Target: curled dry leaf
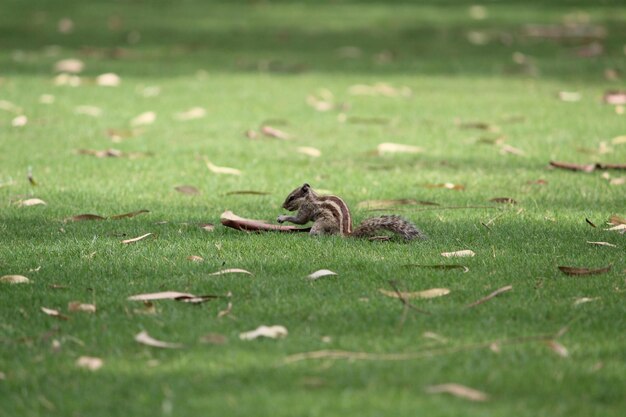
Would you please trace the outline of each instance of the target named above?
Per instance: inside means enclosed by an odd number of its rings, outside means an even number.
[[[219,311],[217,317],[217,318],[221,318],[227,316],[231,313],[233,305],[232,306],[232,302],[229,302],[226,309],[222,310]]]
[[[587,241],[586,243],[593,245],[600,246],[612,247],[616,248],[617,246],[617,245],[606,242],[599,242]]]
[[[17,284],[31,283],[30,282],[30,281],[27,277],[20,275],[5,275],[1,277],[0,278],[0,283]]]
[[[68,303],[68,311],[73,312],[80,312],[95,313],[96,311],[96,306],[93,304],[88,304],[82,303],[78,301],[73,301]]]
[[[261,133],[262,133],[266,136],[276,138],[276,139],[287,140],[291,139],[290,135],[285,132],[270,126],[265,125],[261,127]]]
[[[30,199],[22,200],[17,203],[19,207],[24,207],[40,205],[46,205],[48,204],[44,201],[38,198],[32,198]]]
[[[400,144],[394,143],[382,143],[377,146],[377,154],[381,155],[389,153],[410,153],[412,154],[424,152],[423,148],[411,145]]]
[[[177,297],[173,300],[180,302],[191,304],[199,304],[216,299],[216,298],[220,298],[220,296],[212,295],[203,295],[199,296],[185,296]]]
[[[447,288],[433,288],[427,290],[416,292],[401,292],[391,291],[383,289],[379,289],[379,292],[387,297],[405,299],[427,299],[434,298],[446,295],[450,293],[450,290]]]
[[[488,396],[486,393],[470,388],[466,386],[454,383],[445,384],[430,386],[426,388],[426,392],[431,394],[442,393],[447,393],[452,395],[456,397],[479,402],[483,402],[488,400]]]
[[[62,314],[57,310],[44,307],[40,307],[41,311],[45,314],[54,317],[58,318],[62,320],[68,320],[68,317]]]
[[[205,109],[201,107],[194,107],[186,111],[178,113],[174,116],[176,120],[185,121],[199,119],[205,117],[207,113]]]
[[[134,295],[127,298],[127,300],[132,301],[149,301],[169,299],[175,299],[181,297],[196,297],[192,294],[172,291],[163,291],[165,292],[150,293],[146,293]]]
[[[559,343],[553,340],[551,340],[546,342],[546,345],[554,352],[558,355],[564,358],[569,356],[569,353],[566,347]]]
[[[76,364],[78,367],[90,370],[91,371],[96,371],[100,369],[104,365],[104,361],[101,358],[85,356],[82,356],[77,359]]]
[[[149,210],[144,209],[140,209],[142,210],[139,210],[127,213],[111,216],[110,219],[117,220],[127,218],[131,218],[141,214],[148,213],[149,213]]]
[[[296,150],[297,152],[311,157],[315,157],[316,158],[321,156],[321,152],[320,150],[313,147],[298,147]]]
[[[157,117],[155,112],[149,111],[147,112],[142,113],[131,120],[131,125],[136,127],[137,126],[142,126],[151,124],[155,122]]]
[[[611,271],[611,265],[603,268],[594,269],[586,268],[573,267],[563,266],[559,266],[558,269],[565,274],[571,276],[580,276],[593,275],[602,274]]]
[[[121,79],[117,74],[113,73],[105,73],[98,76],[97,76],[96,80],[96,84],[100,86],[111,87],[116,87],[120,85],[121,81]]]
[[[147,233],[145,234],[135,238],[123,240],[121,243],[124,244],[128,244],[137,242],[146,238],[154,234],[152,233]]]
[[[218,174],[237,175],[237,176],[241,175],[241,171],[237,169],[228,167],[223,167],[217,166],[212,163],[207,159],[205,157],[205,163],[208,169],[212,172]]]
[[[204,262],[204,259],[200,256],[195,255],[191,255],[186,258],[186,259],[193,262],[199,262],[197,263]]]
[[[316,280],[318,279],[326,276],[337,275],[337,273],[327,269],[322,269],[317,271],[316,271],[308,275],[307,278],[311,280]]]
[[[172,343],[168,342],[160,341],[151,337],[145,330],[135,335],[135,341],[142,344],[153,347],[161,348],[174,349],[181,348],[184,346],[179,343]]]
[[[76,74],[82,72],[85,66],[82,60],[71,58],[69,59],[64,59],[59,61],[55,63],[54,69],[56,72]]]
[[[256,329],[251,331],[240,333],[239,337],[242,340],[253,340],[262,337],[275,339],[287,337],[288,333],[287,329],[283,326],[279,325],[269,326],[262,325]]]
[[[573,305],[576,306],[586,303],[595,301],[600,299],[600,297],[588,298],[590,297],[579,297],[581,298],[577,298],[574,302]]]
[[[461,250],[459,251],[451,252],[447,252],[441,253],[442,256],[450,258],[453,257],[474,257],[476,253],[471,250]]]
[[[182,186],[177,186],[176,185],[175,190],[183,194],[188,195],[192,195],[199,194],[199,190],[196,187],[188,185],[180,185]]]
[[[211,276],[228,274],[239,273],[244,274],[253,275],[252,273],[244,269],[232,268],[228,269],[226,269],[217,271],[209,274]]]

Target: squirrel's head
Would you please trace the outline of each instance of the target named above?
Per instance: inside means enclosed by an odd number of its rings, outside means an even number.
[[[313,192],[309,184],[306,183],[292,191],[287,197],[284,202],[282,206],[285,210],[294,211],[299,209],[305,199]]]

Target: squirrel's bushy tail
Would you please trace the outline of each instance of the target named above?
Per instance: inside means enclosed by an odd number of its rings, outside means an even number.
[[[378,230],[387,230],[395,233],[407,240],[418,239],[426,239],[426,237],[414,224],[399,216],[395,215],[386,215],[383,216],[366,219],[356,228],[352,231],[351,236],[358,237],[368,237],[373,236]]]

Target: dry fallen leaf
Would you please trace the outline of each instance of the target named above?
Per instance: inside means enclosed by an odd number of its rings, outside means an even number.
[[[199,194],[199,190],[196,187],[188,185],[180,185],[182,186],[177,186],[176,185],[175,190],[183,194],[190,195],[192,195]]]
[[[62,314],[57,310],[44,307],[40,307],[41,311],[47,315],[58,318],[64,320],[68,320],[68,317]]]
[[[82,356],[77,359],[76,364],[78,367],[90,370],[91,371],[95,371],[99,369],[104,365],[104,361],[101,358],[85,356]]]
[[[242,340],[253,340],[262,337],[277,339],[287,337],[288,333],[287,329],[283,326],[278,325],[270,326],[266,326],[262,325],[256,329],[251,331],[240,333],[239,337]]]
[[[411,145],[392,143],[380,143],[377,147],[377,154],[381,155],[389,153],[408,153],[412,154],[424,152],[423,148]]]
[[[609,219],[609,223],[613,225],[625,225],[626,223],[626,219],[623,218],[617,215],[612,215]]]
[[[452,252],[447,252],[441,253],[442,256],[450,258],[451,257],[474,257],[475,253],[471,250],[462,250],[458,251]]]
[[[73,58],[69,58],[71,59],[66,59],[56,62],[54,68],[56,72],[76,74],[82,72],[85,66],[81,60]]]
[[[573,305],[576,306],[586,303],[595,301],[600,299],[600,297],[588,298],[590,297],[579,297],[581,298],[577,298],[574,302]]]
[[[217,317],[217,318],[221,318],[227,316],[232,312],[232,308],[233,306],[232,302],[229,302],[226,309],[222,310],[219,311]]]
[[[626,144],[626,135],[623,135],[615,137],[610,141],[614,145],[621,145]]]
[[[626,232],[626,224],[620,224],[613,227],[604,229],[602,230],[609,231],[617,231],[623,234]]]
[[[1,277],[0,278],[0,283],[18,284],[29,283],[30,283],[30,281],[27,277],[20,275],[5,275]]]
[[[178,113],[174,116],[176,120],[185,121],[199,119],[205,117],[207,113],[205,109],[201,107],[194,107],[186,111]]]
[[[173,343],[161,341],[155,339],[150,336],[145,330],[135,335],[135,341],[142,344],[153,347],[162,348],[175,349],[184,347],[179,343]]]
[[[189,293],[185,293],[173,291],[163,291],[165,292],[150,293],[146,293],[129,296],[126,300],[133,301],[144,301],[167,300],[174,300],[184,298],[196,298],[197,296]]]
[[[215,228],[216,227],[212,224],[203,224],[199,225],[200,228],[208,232],[213,232]]]
[[[125,218],[131,218],[141,214],[148,213],[149,213],[149,210],[143,209],[137,211],[111,216],[110,219],[117,220]]]
[[[511,198],[507,197],[500,197],[496,198],[493,198],[488,201],[493,202],[507,204],[517,204],[517,201]]]
[[[112,73],[106,73],[99,75],[96,79],[96,84],[100,86],[110,87],[114,87],[119,86],[121,82],[121,78],[116,74]]]
[[[144,239],[152,235],[152,233],[147,233],[143,235],[135,238],[123,240],[121,243],[126,244],[134,243]]]
[[[383,289],[377,290],[383,295],[394,298],[407,299],[427,299],[434,298],[446,295],[450,293],[450,290],[447,288],[432,288],[432,289],[416,292],[401,292],[391,291]]]
[[[283,140],[287,140],[291,139],[290,135],[285,132],[270,126],[265,125],[261,127],[261,133],[262,133],[266,136],[275,138]]]
[[[562,357],[568,357],[569,353],[567,349],[561,344],[553,340],[549,341],[547,341],[546,344],[550,349],[558,355]]]
[[[242,172],[240,170],[233,168],[216,166],[207,159],[205,157],[205,163],[208,169],[212,172],[218,174],[237,175],[237,176],[241,175]]]
[[[191,255],[187,257],[187,260],[194,262],[202,262],[205,260],[201,257],[196,255]]]
[[[46,205],[48,204],[44,201],[40,199],[36,198],[32,198],[30,199],[22,200],[18,202],[19,207],[20,206],[31,206],[42,205]]]
[[[447,393],[459,398],[461,398],[473,401],[483,402],[488,400],[488,395],[485,393],[459,384],[453,383],[430,386],[426,388],[426,392],[433,394],[436,393]]]
[[[559,266],[558,269],[562,272],[567,275],[574,276],[580,276],[591,275],[602,274],[610,271],[612,266],[608,266],[603,268],[594,269],[563,266]]]
[[[320,157],[322,152],[318,149],[311,147],[299,147],[295,150],[299,153],[312,157]]]
[[[68,311],[73,312],[80,312],[95,313],[96,311],[96,306],[93,304],[85,304],[78,301],[73,301],[68,303]]]
[[[28,120],[27,116],[23,115],[19,115],[12,119],[11,124],[14,127],[21,127],[25,126],[28,122]]]
[[[617,245],[606,242],[599,242],[587,241],[586,243],[593,245],[600,246],[613,247],[617,247]]]
[[[207,274],[212,276],[216,275],[220,275],[236,273],[240,273],[244,274],[253,275],[252,273],[244,269],[232,268],[228,269],[220,270],[209,274]]]
[[[327,276],[336,275],[338,274],[330,270],[325,269],[321,269],[321,270],[316,271],[308,275],[307,278],[311,280],[316,280],[318,279]]]
[[[622,105],[626,104],[626,91],[610,90],[611,91],[606,91],[603,97],[604,102],[611,105]]]
[[[93,221],[106,220],[106,217],[101,216],[93,214],[79,214],[65,219],[65,221],[79,222],[80,221]]]
[[[137,126],[142,126],[151,124],[155,122],[157,117],[155,112],[149,111],[141,114],[137,116],[133,119],[131,121],[131,125],[136,127]]]

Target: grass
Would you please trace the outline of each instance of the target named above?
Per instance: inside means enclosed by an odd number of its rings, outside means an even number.
[[[63,1],[5,2],[0,20],[0,98],[21,107],[29,122],[21,128],[10,125],[18,113],[0,109],[0,275],[21,274],[31,278],[32,285],[2,285],[0,293],[0,416],[219,415],[359,415],[580,416],[619,416],[625,412],[624,235],[603,230],[611,214],[626,215],[626,185],[611,185],[602,172],[584,173],[546,169],[548,161],[624,163],[626,145],[611,145],[611,139],[624,134],[624,116],[600,100],[605,90],[622,88],[624,82],[604,79],[605,68],[624,72],[625,16],[618,2],[488,2],[486,20],[472,20],[467,13],[472,2],[450,1],[423,4],[370,2],[93,2]],[[410,244],[275,234],[246,234],[219,226],[219,215],[227,208],[244,217],[274,220],[287,193],[305,181],[341,196],[351,205],[356,222],[379,213],[355,208],[362,200],[407,198],[437,202],[442,206],[401,206],[387,210],[413,220],[431,239]],[[501,346],[501,353],[478,348],[406,361],[312,360],[283,365],[288,354],[328,349],[378,353],[403,353],[459,347],[499,339],[555,334],[566,325],[570,329],[558,339],[570,354],[562,358],[541,342]],[[559,24],[567,17],[585,18],[608,29],[602,56],[581,59],[574,52],[588,40],[549,41],[522,36],[525,24]],[[232,317],[216,318],[228,303],[222,299],[195,306],[166,301],[155,302],[157,315],[141,314],[142,306],[125,300],[129,295],[166,290],[208,294],[232,293]],[[452,291],[446,297],[412,302],[432,314],[410,313],[402,323],[402,304],[377,292],[392,280],[408,291],[445,287]],[[340,123],[337,110],[319,113],[306,104],[307,95],[329,89],[348,117],[383,117],[387,124]],[[86,63],[81,87],[54,86],[52,66],[59,60],[73,56]],[[427,386],[453,382],[489,393],[489,401],[481,403],[426,393]],[[351,85],[380,83],[411,88],[409,97],[360,96],[349,94]],[[106,129],[128,130],[134,116],[153,110],[158,119],[135,136],[112,144]],[[290,333],[284,340],[240,341],[239,334],[263,324],[283,324]],[[268,123],[295,136],[292,141],[246,139],[244,132]],[[424,153],[376,156],[372,152],[381,141],[423,146]],[[151,213],[124,220],[67,222],[63,219],[85,212],[109,216],[142,209]],[[135,343],[134,335],[144,330],[159,340],[184,343],[184,350],[160,350]],[[76,149],[109,149],[150,154],[136,159],[76,155]],[[560,266],[613,267],[603,275],[568,277],[556,268]],[[94,76],[113,71],[123,78],[119,88],[95,86]],[[101,357],[105,365],[95,373],[75,366],[78,356]],[[510,283],[514,289],[469,311],[464,306]],[[215,175],[206,169],[205,156],[217,165],[241,169],[242,176]],[[206,108],[207,117],[183,122],[172,116],[195,106]],[[97,314],[68,313],[67,303],[76,300],[97,305]],[[456,120],[498,125],[500,133],[458,127]],[[323,267],[337,272],[339,277],[310,282],[303,277]],[[466,265],[470,271],[425,269],[406,265],[451,264]],[[210,276],[221,268],[246,268],[255,276]],[[476,257],[445,260],[439,253],[472,248]],[[198,338],[212,332],[228,337],[225,345],[202,344]],[[525,155],[504,154],[492,143],[500,137]],[[581,101],[570,103],[556,99],[558,91],[580,91]],[[58,33],[57,22],[67,16],[76,23],[72,34]],[[323,152],[319,159],[296,153],[297,146],[314,146]],[[66,322],[42,314],[40,307],[56,308],[70,317]],[[466,39],[471,30],[487,35],[488,45],[474,45]],[[76,106],[100,107],[100,118],[75,113]],[[445,182],[465,185],[463,192],[423,186]],[[46,206],[21,207],[15,202],[32,197],[44,199]],[[198,187],[199,195],[186,196],[173,189],[182,184]],[[119,241],[150,232],[155,236],[130,246]],[[517,206],[489,203],[493,197],[514,197]],[[158,97],[146,97],[141,93],[150,85],[161,88]],[[358,56],[347,59],[336,51],[350,45]],[[237,190],[265,191],[268,195],[228,195]],[[40,104],[41,94],[55,95],[54,104]],[[515,51],[531,59],[521,64],[511,59]],[[607,241],[618,248],[588,245],[587,241]],[[606,141],[613,150],[604,154],[593,153]],[[197,226],[208,222],[218,225],[212,233]],[[188,261],[191,254],[205,258],[201,264]],[[574,306],[581,296],[595,301]],[[26,180],[30,166],[36,186]],[[434,332],[446,341],[423,336]],[[611,179],[625,175],[612,170]]]

